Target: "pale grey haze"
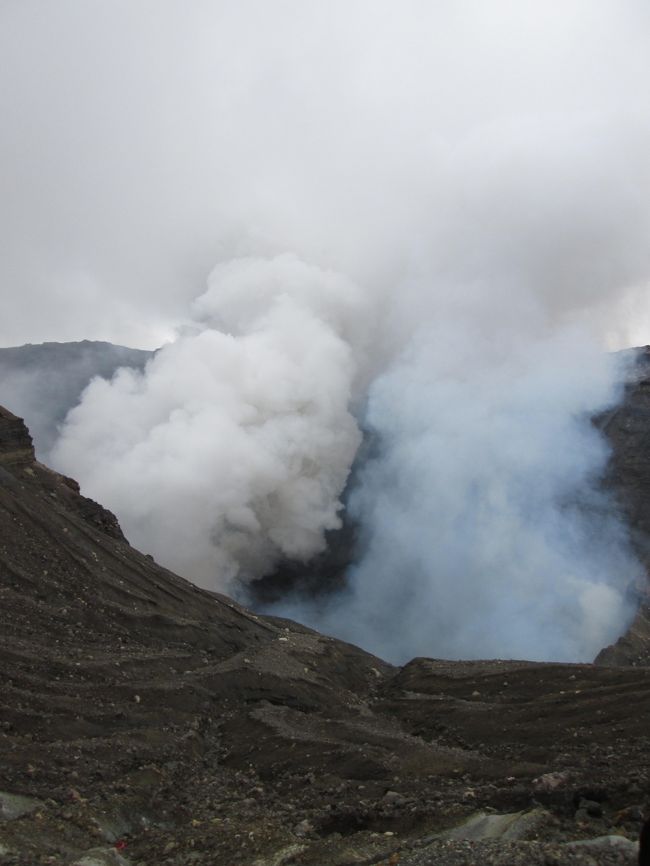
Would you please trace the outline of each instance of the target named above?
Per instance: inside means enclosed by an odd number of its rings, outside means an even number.
[[[596,488],[608,453],[588,418],[618,399],[623,372],[602,350],[650,340],[650,51],[650,8],[646,2],[380,2],[246,2],[3,1],[0,5],[0,72],[1,344],[94,338],[147,349],[167,344],[145,367],[94,380],[63,425],[49,457],[117,512],[131,540],[204,585],[233,592],[287,557],[308,561],[340,519],[340,501],[364,426],[373,431],[380,456],[362,471],[350,502],[363,528],[365,555],[349,574],[350,591],[324,612],[288,601],[285,609],[398,659],[412,654],[501,655],[586,659],[619,633],[630,615],[624,590],[639,572],[613,507]],[[385,611],[396,617],[400,633],[389,630]]]

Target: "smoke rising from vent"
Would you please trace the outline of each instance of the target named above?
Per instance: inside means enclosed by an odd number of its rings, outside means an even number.
[[[359,469],[348,500],[361,529],[363,558],[350,570],[348,593],[325,610],[288,600],[284,608],[397,659],[413,653],[588,658],[623,628],[629,615],[623,591],[637,569],[612,506],[597,488],[608,454],[589,417],[615,400],[622,373],[602,349],[648,339],[650,262],[650,126],[638,98],[650,85],[648,4],[571,0],[560,9],[536,2],[458,3],[196,3],[115,4],[99,21],[86,5],[64,0],[52,13],[28,1],[5,8],[4,53],[23,89],[3,91],[6,188],[14,207],[0,235],[8,247],[0,262],[15,287],[1,333],[67,337],[94,337],[155,345],[162,334],[169,341],[141,371],[124,369],[111,380],[94,380],[67,419],[51,455],[56,465],[117,513],[130,540],[206,587],[233,591],[290,557],[307,563],[340,521],[341,500],[365,426],[378,442],[378,457]],[[28,33],[52,75],[34,75],[18,33]],[[47,158],[33,166],[23,143],[36,135]]]
[[[357,366],[347,337],[357,346],[363,346],[363,320],[369,318],[359,291],[349,279],[306,265],[288,254],[269,260],[239,259],[217,267],[210,277],[208,290],[193,303],[196,331],[163,348],[147,365],[144,374],[124,368],[110,382],[97,378],[88,386],[80,406],[71,411],[53,457],[56,465],[75,471],[95,496],[115,507],[132,539],[173,567],[212,588],[231,588],[233,579],[257,578],[283,557],[307,559],[324,547],[324,531],[339,527],[339,498],[361,437],[350,409]]]
[[[349,589],[329,601],[285,603],[274,609],[364,646],[399,663],[418,655],[461,658],[522,657],[543,660],[592,660],[599,648],[615,640],[633,610],[624,590],[641,569],[629,554],[625,530],[598,484],[608,454],[604,443],[591,421],[591,414],[616,402],[622,361],[597,351],[580,333],[569,331],[529,342],[517,338],[497,347],[481,332],[449,335],[447,321],[442,332],[434,327],[423,331],[390,371],[376,381],[370,391],[366,423],[378,440],[377,454],[363,466],[348,508],[362,529],[361,560],[349,571]]]

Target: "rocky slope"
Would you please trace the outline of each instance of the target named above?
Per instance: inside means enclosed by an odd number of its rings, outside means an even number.
[[[356,648],[285,621],[256,616],[227,599],[200,590],[127,545],[112,514],[80,495],[75,484],[36,462],[28,432],[20,420],[3,409],[0,416],[0,862],[4,864],[141,864],[250,866],[376,864],[634,864],[641,816],[650,799],[650,668],[534,664],[514,661],[451,662],[417,659],[398,670]]]

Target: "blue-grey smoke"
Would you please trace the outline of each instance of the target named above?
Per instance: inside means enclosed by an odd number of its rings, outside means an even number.
[[[592,423],[592,415],[620,399],[621,358],[600,353],[575,330],[512,345],[491,345],[490,334],[450,335],[449,323],[421,331],[395,365],[371,387],[365,423],[378,443],[377,454],[364,465],[350,499],[350,511],[361,527],[360,559],[348,574],[348,589],[332,599],[281,605],[275,610],[301,619],[400,663],[418,655],[461,658],[494,657],[590,661],[603,646],[615,640],[634,611],[625,590],[640,571],[612,501],[598,486],[609,454],[604,439]]]

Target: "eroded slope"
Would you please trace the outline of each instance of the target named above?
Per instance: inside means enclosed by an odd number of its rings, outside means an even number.
[[[591,849],[568,848],[565,843],[610,833],[634,839],[650,794],[649,753],[650,670],[515,662],[455,663],[416,659],[399,671],[356,648],[288,622],[253,615],[226,598],[200,590],[128,546],[112,514],[79,494],[75,484],[35,462],[25,425],[4,410],[0,416],[0,792],[0,863],[73,863],[96,847],[95,863],[188,864],[262,866],[292,862],[315,866],[352,864],[593,863]],[[510,837],[476,838],[476,821],[496,832],[494,823],[479,815],[524,812],[524,817],[508,818]],[[633,843],[627,849],[599,849],[598,863],[634,863]],[[474,816],[473,830],[454,830],[448,831]]]

